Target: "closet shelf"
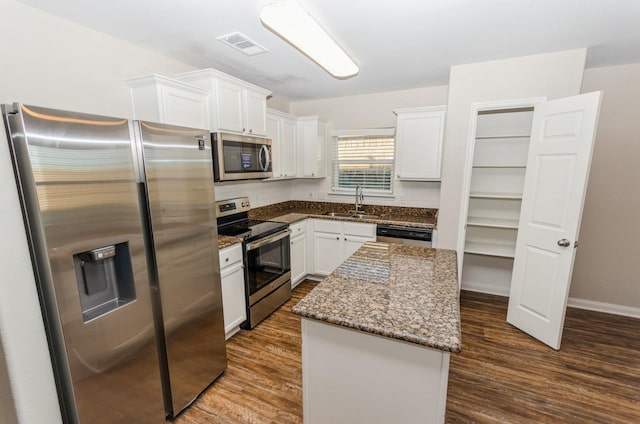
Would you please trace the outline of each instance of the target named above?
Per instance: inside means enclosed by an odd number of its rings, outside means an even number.
[[[464,252],[467,253],[491,256],[503,257],[508,258],[515,258],[515,245],[506,245],[502,244],[490,243],[475,242],[467,241],[465,244]]]
[[[471,192],[469,197],[474,198],[502,199],[522,199],[522,193],[495,192]]]
[[[504,139],[525,138],[530,138],[530,134],[515,134],[513,135],[504,135],[484,136],[476,136],[475,139],[477,140],[498,139]]]
[[[519,219],[494,218],[488,217],[483,217],[469,216],[467,220],[467,226],[474,226],[494,228],[518,229]]]
[[[527,164],[523,165],[479,165],[475,164],[471,167],[476,168],[506,168],[521,169],[525,169]]]

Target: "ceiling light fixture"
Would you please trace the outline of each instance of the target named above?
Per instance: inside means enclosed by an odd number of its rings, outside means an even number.
[[[302,7],[294,0],[285,0],[265,7],[260,12],[260,20],[267,28],[299,50],[336,78],[343,79],[349,78],[359,73],[359,68],[353,61]]]

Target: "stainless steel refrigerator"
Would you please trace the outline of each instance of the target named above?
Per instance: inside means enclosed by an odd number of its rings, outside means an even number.
[[[157,423],[187,407],[226,367],[226,352],[223,323],[214,200],[212,155],[207,131],[14,104],[2,106],[21,201],[64,422],[76,423]]]

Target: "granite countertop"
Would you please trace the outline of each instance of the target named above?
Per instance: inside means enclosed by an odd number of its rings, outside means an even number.
[[[308,211],[298,210],[296,211],[287,213],[286,215],[276,216],[267,220],[270,220],[292,224],[308,218],[343,221],[359,222],[377,224],[391,224],[408,226],[422,228],[435,228],[435,222],[423,217],[396,215],[382,215],[377,218],[356,218],[332,216],[317,213],[317,211]]]
[[[249,214],[250,219],[279,221],[290,224],[309,218],[343,221],[362,222],[376,224],[383,223],[424,228],[435,228],[437,225],[438,209],[385,205],[364,205],[365,214],[373,215],[377,218],[355,218],[324,215],[329,212],[348,213],[354,209],[354,203],[340,203],[316,201],[288,201],[252,209]]]
[[[438,249],[382,243],[370,242],[364,245],[296,305],[291,310],[295,314],[333,324],[446,351],[457,352],[461,350],[461,335],[456,252],[452,250]]]
[[[219,250],[233,245],[238,243],[242,243],[242,239],[238,237],[229,236],[225,235],[218,235],[218,248]]]

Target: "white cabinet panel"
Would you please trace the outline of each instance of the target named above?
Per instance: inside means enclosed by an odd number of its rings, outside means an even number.
[[[131,79],[126,81],[130,89],[134,112],[134,118],[149,121],[203,129],[209,129],[209,96],[207,91],[193,85],[155,74]]]
[[[328,122],[317,116],[298,117],[298,146],[300,150],[298,156],[298,177],[311,178],[319,178],[326,177],[326,157],[328,130]]]
[[[244,88],[243,92],[244,96],[245,122],[245,133],[252,135],[262,136],[266,136],[267,131],[266,126],[266,95],[262,92]]]
[[[347,259],[367,241],[375,241],[376,237],[375,233],[376,229],[375,224],[345,222],[317,219],[313,221],[314,230],[313,234],[314,248],[314,256],[313,273],[319,275],[328,275]]]
[[[396,170],[397,178],[401,180],[415,180],[420,181],[441,180],[441,167],[446,109],[443,105],[437,107],[431,107],[404,109],[398,109],[393,112],[397,114],[396,141]]]
[[[216,103],[217,123],[217,130],[227,131],[241,133],[244,131],[243,104],[243,92],[241,86],[222,80],[216,82],[217,86],[217,99]]]
[[[296,149],[297,135],[297,131],[296,118],[292,115],[286,114],[282,112],[273,110],[268,110],[267,117],[267,137],[272,138],[272,166],[274,179],[283,178],[291,178],[296,177],[297,171],[297,153]]]
[[[178,74],[175,78],[206,89],[210,94],[209,100],[211,114],[210,121],[210,131],[224,131],[248,135],[266,136],[267,132],[266,105],[266,98],[271,92],[216,70],[210,68]]]
[[[290,226],[291,236],[290,241],[291,239],[291,276],[292,288],[304,279],[308,272],[308,250],[307,224],[308,220],[304,220],[291,225]]]
[[[246,309],[244,271],[244,266],[242,260],[242,248],[240,244],[237,244],[220,250],[219,254],[221,267],[221,280],[225,333],[227,339],[237,332],[242,324],[246,319]]]
[[[348,235],[344,235],[344,258],[343,263],[347,259],[368,241],[372,241],[371,238],[358,236]]]
[[[297,126],[295,120],[285,118],[282,120],[281,143],[281,148],[280,159],[282,163],[282,169],[284,177],[293,177],[297,175],[297,153],[296,149],[297,139]]]

